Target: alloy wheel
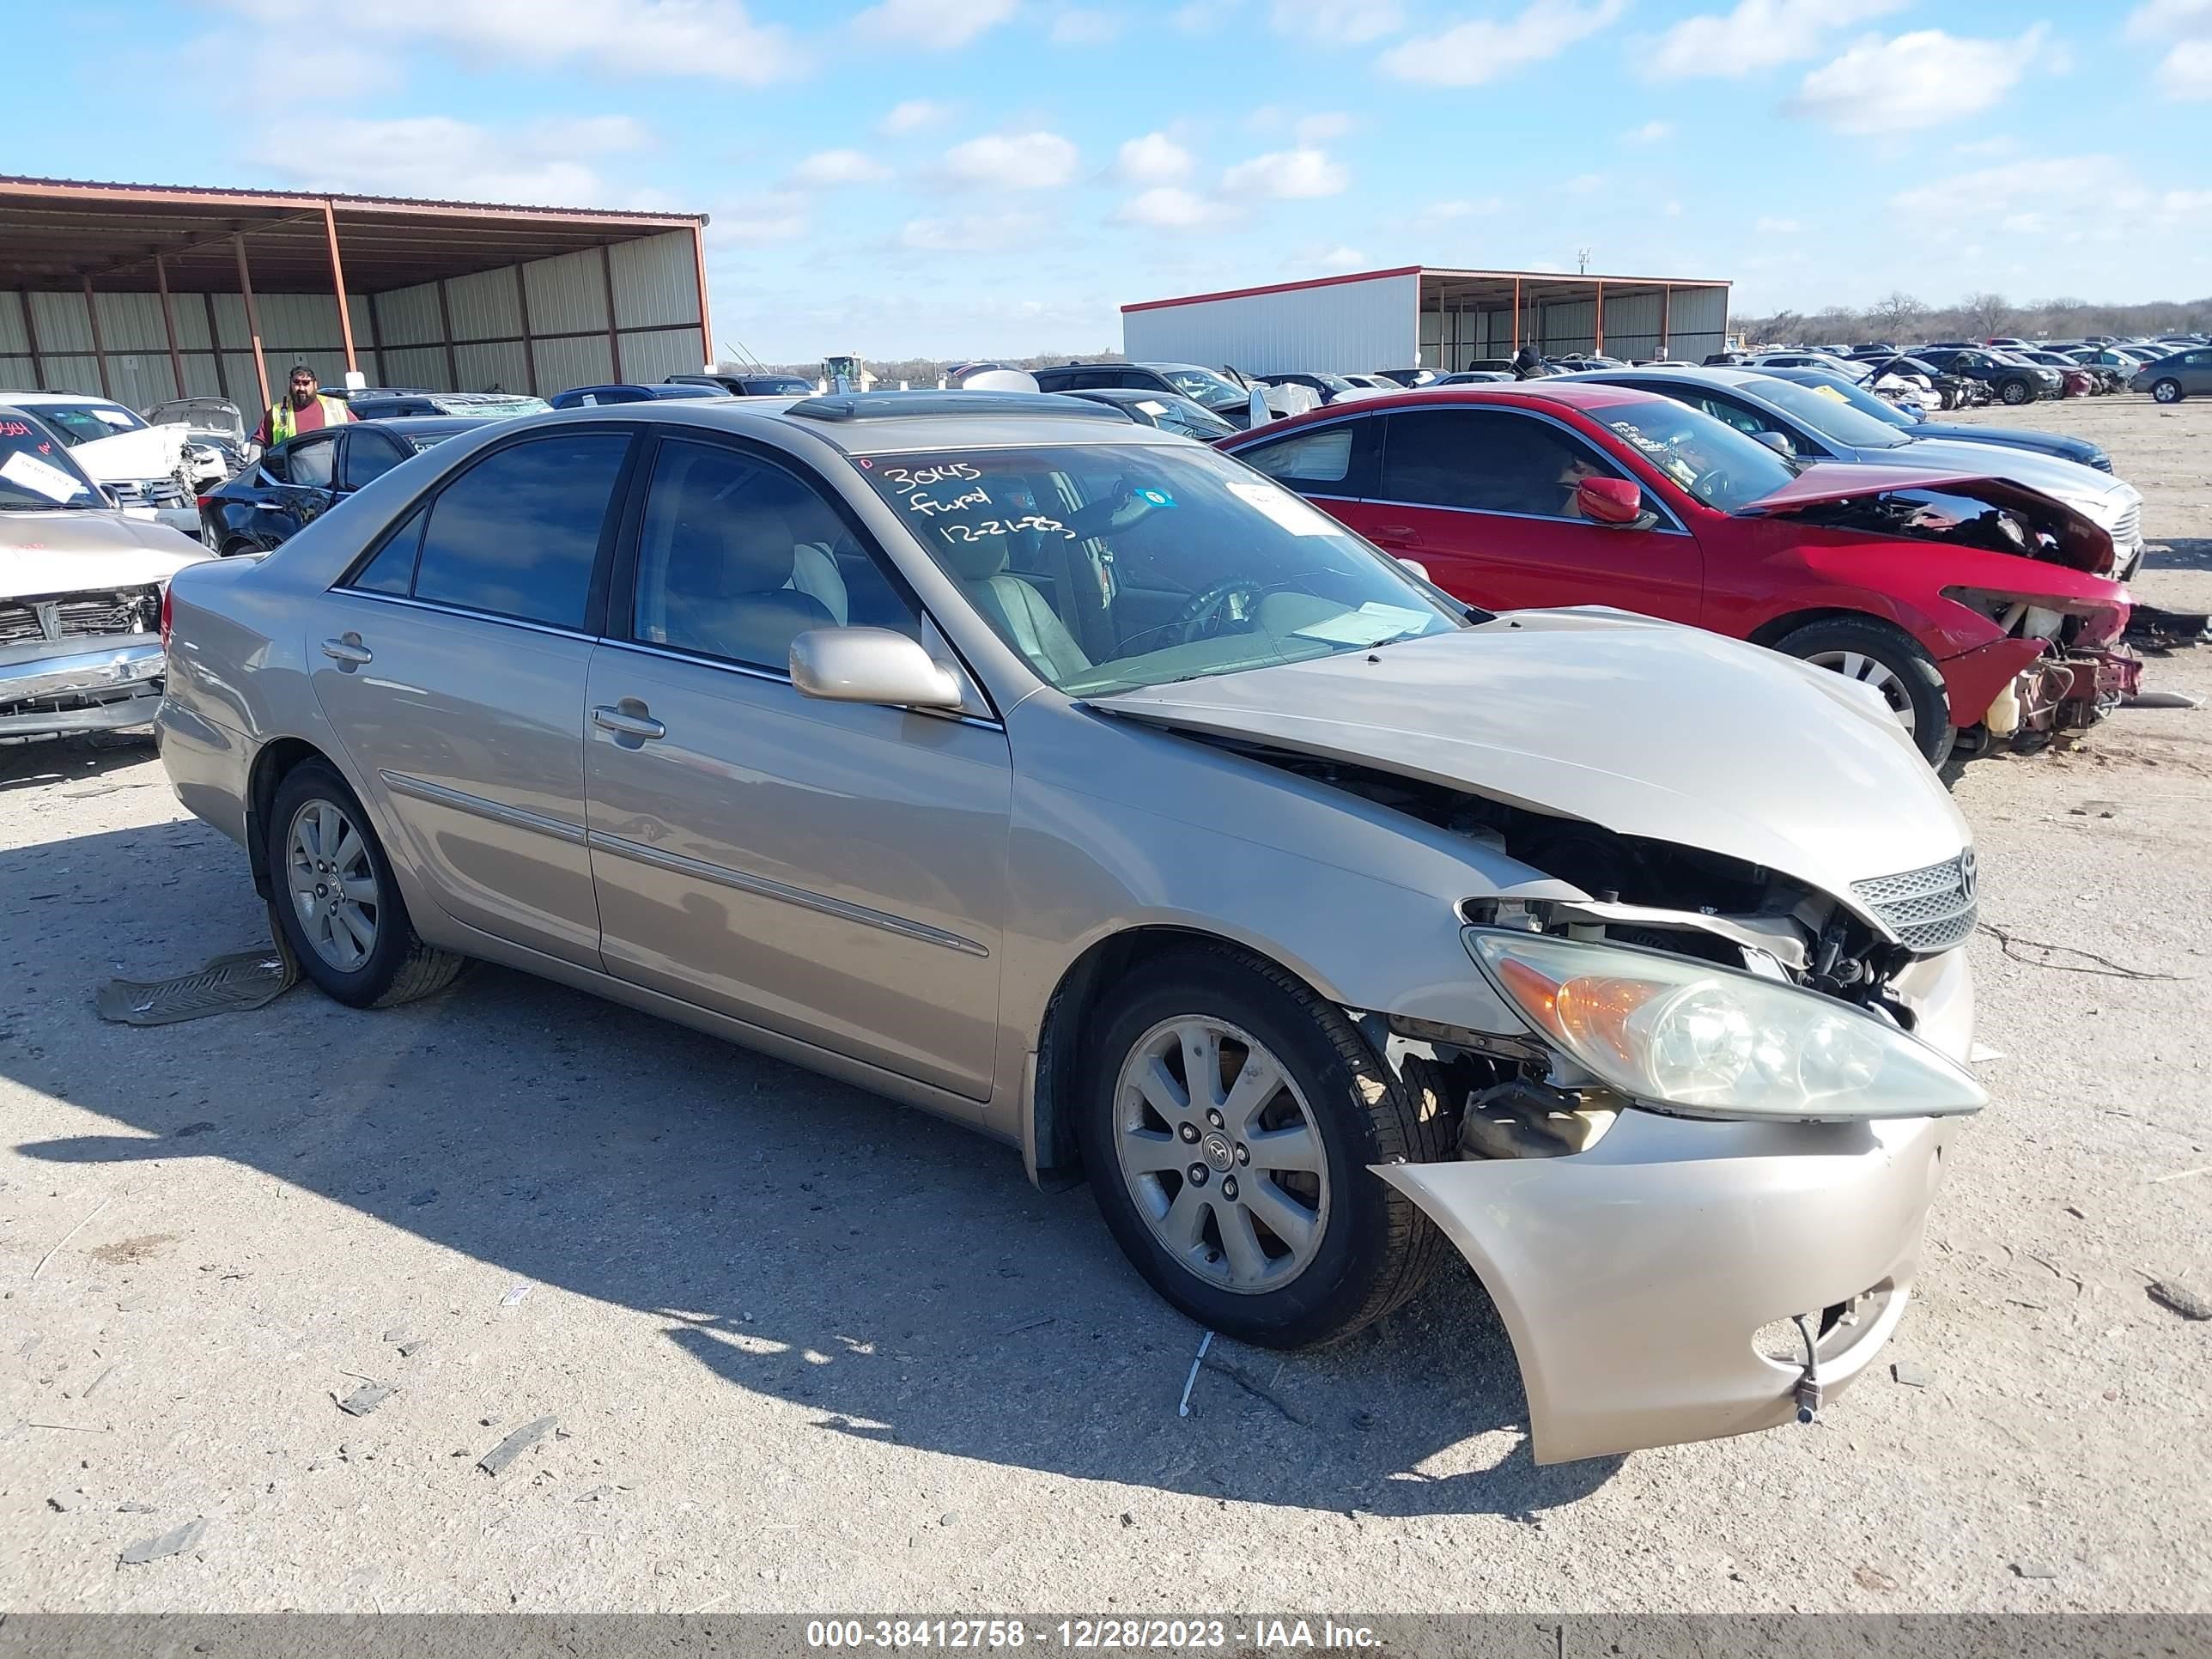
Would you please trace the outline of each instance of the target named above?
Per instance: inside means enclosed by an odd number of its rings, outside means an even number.
[[[1326,1152],[1314,1111],[1281,1061],[1249,1033],[1210,1016],[1190,1014],[1165,1019],[1147,1030],[1126,1055],[1115,1084],[1114,1127],[1121,1177],[1154,1237],[1194,1276],[1221,1289],[1250,1295],[1276,1291],[1302,1273],[1318,1253],[1328,1221],[1329,1197]]]
[[[1909,691],[1902,677],[1877,659],[1863,653],[1844,650],[1818,652],[1803,659],[1808,665],[1831,670],[1878,690],[1908,734],[1915,732],[1916,719]]]
[[[288,885],[297,917],[308,944],[323,961],[343,973],[361,969],[375,948],[381,905],[380,887],[365,839],[342,807],[326,799],[306,800],[293,818],[285,844]]]
[[[2180,401],[2180,387],[2177,382],[2171,380],[2160,380],[2154,388],[2154,399],[2163,404]]]

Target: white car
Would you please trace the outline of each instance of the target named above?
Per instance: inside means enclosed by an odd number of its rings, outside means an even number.
[[[159,703],[167,665],[160,626],[167,583],[178,570],[211,557],[198,542],[166,526],[129,515],[111,505],[55,432],[27,412],[0,403],[0,747],[62,736],[150,726]]]
[[[190,536],[198,535],[198,512],[185,467],[189,429],[182,424],[152,426],[130,408],[106,398],[49,392],[0,390],[0,404],[35,415],[69,448],[88,477],[114,495],[116,504],[132,517],[154,520]]]

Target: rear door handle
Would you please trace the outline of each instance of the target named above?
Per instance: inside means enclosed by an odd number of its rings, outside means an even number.
[[[591,710],[593,725],[618,736],[640,740],[660,739],[665,736],[665,726],[642,712],[632,713],[619,708],[601,706]]]
[[[373,653],[362,641],[358,634],[349,633],[341,637],[324,640],[320,647],[324,654],[347,670],[373,662]]]

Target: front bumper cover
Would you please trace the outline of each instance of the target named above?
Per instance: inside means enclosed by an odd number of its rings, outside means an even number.
[[[121,728],[147,724],[152,719],[166,665],[165,652],[158,641],[142,635],[55,641],[54,653],[0,663],[0,739],[17,739]]]

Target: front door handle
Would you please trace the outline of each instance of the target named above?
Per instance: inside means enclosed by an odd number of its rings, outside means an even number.
[[[324,640],[320,647],[325,656],[339,664],[345,672],[373,662],[373,653],[362,642],[358,633],[349,632],[341,637]]]
[[[1389,544],[1413,546],[1420,544],[1421,538],[1418,531],[1411,526],[1394,525],[1376,526],[1374,534],[1376,540]]]
[[[659,739],[665,736],[665,726],[644,712],[644,706],[633,700],[624,700],[631,708],[597,707],[591,711],[594,725],[617,736],[639,740]]]

